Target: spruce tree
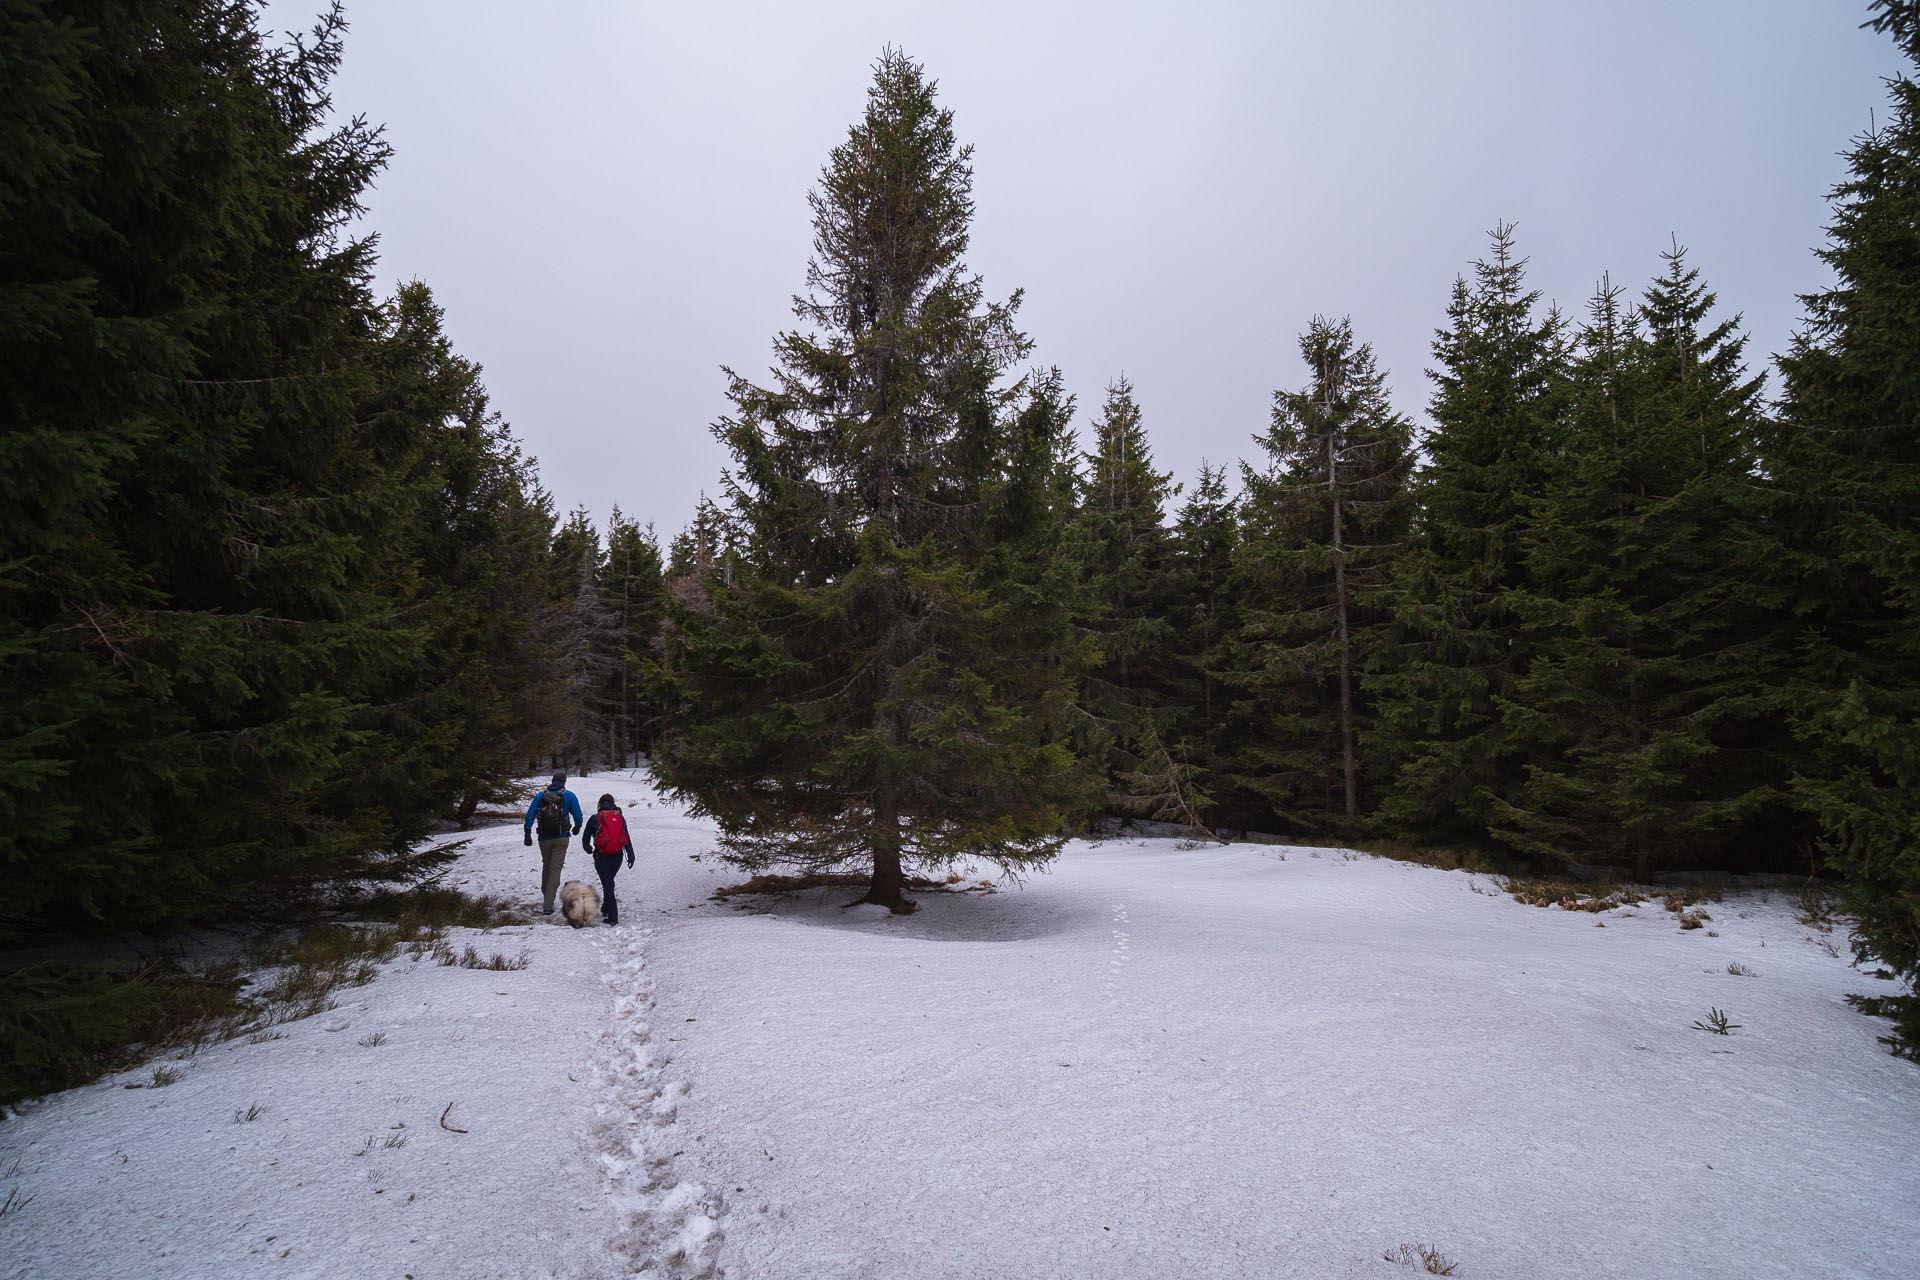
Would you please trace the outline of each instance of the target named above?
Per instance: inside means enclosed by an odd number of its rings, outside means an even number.
[[[704,582],[717,575],[725,585],[732,585],[732,563],[737,560],[740,549],[736,528],[728,513],[703,494],[698,501],[693,519],[670,543],[667,572],[670,579],[682,583]]]
[[[1239,732],[1232,759],[1234,782],[1286,828],[1298,829],[1354,828],[1363,806],[1359,740],[1372,721],[1359,674],[1386,618],[1388,570],[1404,552],[1410,515],[1411,425],[1393,410],[1369,345],[1355,343],[1350,322],[1316,318],[1299,343],[1313,381],[1299,392],[1276,391],[1270,428],[1255,440],[1266,457],[1263,469],[1242,464],[1241,530],[1235,558],[1235,593],[1240,602],[1239,630],[1233,641],[1234,722]]]
[[[1767,605],[1790,620],[1778,638],[1785,666],[1778,705],[1802,743],[1794,794],[1820,825],[1820,849],[1841,880],[1855,921],[1855,957],[1878,962],[1908,985],[1907,993],[1866,1004],[1896,1018],[1895,1051],[1920,1057],[1920,999],[1911,990],[1920,977],[1920,359],[1920,288],[1920,90],[1911,73],[1920,56],[1920,7],[1911,0],[1875,0],[1870,26],[1893,37],[1910,66],[1888,84],[1893,103],[1886,122],[1858,139],[1847,156],[1849,175],[1833,193],[1834,217],[1822,257],[1836,276],[1832,287],[1803,298],[1806,321],[1780,365],[1786,383],[1782,415],[1763,441],[1764,481],[1757,524],[1765,535],[1755,569]]]
[[[6,272],[31,318],[8,339],[10,473],[65,472],[43,490],[67,507],[28,510],[8,532],[7,562],[21,573],[9,685],[26,691],[5,728],[24,764],[7,779],[4,807],[23,816],[4,839],[16,907],[67,907],[107,921],[161,923],[199,913],[257,881],[406,852],[417,825],[362,786],[364,763],[393,730],[373,710],[419,649],[420,631],[397,609],[417,587],[401,533],[415,504],[422,436],[362,415],[378,374],[381,315],[368,290],[372,246],[342,234],[387,147],[362,120],[330,125],[326,84],[339,62],[343,22],[336,8],[291,49],[266,49],[242,5],[111,7],[43,34],[52,70],[43,139],[70,138],[78,147],[25,184]],[[74,818],[112,794],[119,814],[112,836],[93,844],[66,839]]]
[[[1756,710],[1763,661],[1758,620],[1735,600],[1745,529],[1742,499],[1753,468],[1760,381],[1745,374],[1737,317],[1707,322],[1715,301],[1677,244],[1636,310],[1622,313],[1618,289],[1605,281],[1593,300],[1569,377],[1564,435],[1526,536],[1526,583],[1509,598],[1526,628],[1533,660],[1499,704],[1510,735],[1527,745],[1528,777],[1515,794],[1494,799],[1495,834],[1521,849],[1550,858],[1630,867],[1639,881],[1675,864],[1752,866],[1756,834],[1740,827],[1771,795],[1759,757],[1740,740]]]
[[[1203,463],[1191,494],[1176,513],[1171,536],[1171,581],[1167,609],[1173,632],[1171,647],[1177,685],[1172,707],[1177,714],[1167,734],[1179,759],[1195,767],[1194,781],[1207,800],[1201,814],[1219,810],[1244,830],[1251,817],[1244,807],[1220,810],[1223,795],[1230,789],[1225,764],[1229,728],[1227,718],[1231,694],[1223,680],[1231,640],[1238,628],[1238,609],[1231,576],[1239,535],[1238,504],[1227,488],[1227,468]]]
[[[1410,555],[1395,568],[1394,645],[1379,656],[1372,684],[1378,690],[1380,723],[1373,742],[1393,780],[1379,813],[1394,828],[1425,837],[1461,839],[1485,833],[1497,798],[1511,794],[1523,775],[1525,759],[1500,722],[1498,703],[1525,669],[1531,650],[1508,596],[1525,582],[1523,536],[1557,442],[1566,350],[1559,313],[1538,314],[1538,293],[1524,288],[1525,260],[1516,256],[1510,224],[1492,231],[1492,256],[1476,264],[1474,283],[1456,280],[1448,311],[1449,325],[1436,334],[1432,429],[1423,440],[1428,459],[1415,484],[1417,511]]]
[[[704,572],[691,599],[676,598],[667,654],[676,708],[653,767],[662,784],[719,823],[725,856],[749,869],[784,863],[813,871],[862,866],[871,872],[867,900],[906,912],[905,870],[979,857],[1012,872],[1043,865],[1059,847],[1066,808],[1084,794],[1081,771],[1060,737],[1074,679],[1067,612],[1024,586],[1047,568],[1056,452],[1065,425],[1046,385],[1004,377],[1030,346],[1013,322],[1018,299],[995,304],[963,264],[972,209],[970,157],[919,66],[891,48],[878,61],[865,115],[831,156],[813,193],[814,253],[795,312],[811,329],[780,334],[773,386],[730,375],[734,412],[714,428],[734,459],[727,481],[729,516],[741,542],[725,573]]]
[[[570,588],[550,606],[549,623],[555,642],[559,728],[550,751],[553,764],[584,774],[615,758],[615,698],[624,664],[625,629],[618,603],[607,591],[605,555],[599,533],[582,510],[576,510],[556,535],[551,556],[554,581],[570,576]]]
[[[250,5],[141,3],[6,8],[0,16],[9,90],[0,155],[0,455],[22,498],[0,522],[0,677],[11,692],[0,711],[6,914],[148,928],[184,923],[256,888],[419,870],[414,848],[465,786],[458,708],[464,677],[446,652],[472,640],[478,599],[448,585],[479,569],[447,528],[460,475],[506,466],[504,435],[460,419],[482,411],[473,370],[450,357],[423,289],[382,304],[371,295],[372,244],[345,233],[388,149],[375,128],[333,115],[326,85],[339,63],[344,22],[335,6],[306,38],[276,49],[261,41]],[[514,501],[510,486],[474,488],[461,502]]]
[[[608,528],[604,591],[609,609],[618,617],[620,637],[619,659],[610,695],[613,719],[614,767],[623,768],[633,756],[651,751],[657,710],[646,696],[647,672],[656,655],[659,631],[663,618],[663,568],[658,544],[651,525],[642,527],[625,518],[616,506]]]
[[[1083,570],[1090,625],[1101,659],[1087,674],[1082,706],[1100,721],[1115,804],[1124,811],[1196,825],[1195,807],[1184,799],[1183,772],[1166,743],[1173,693],[1172,627],[1168,618],[1170,574],[1166,503],[1180,491],[1169,473],[1155,471],[1141,410],[1124,374],[1108,387],[1101,414],[1092,424],[1094,451],[1085,455],[1073,539]]]

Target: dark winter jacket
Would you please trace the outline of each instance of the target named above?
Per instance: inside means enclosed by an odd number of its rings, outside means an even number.
[[[631,856],[632,852],[631,831],[627,831],[623,848],[610,849],[599,847],[596,842],[600,829],[600,814],[597,810],[595,815],[588,819],[585,825],[583,836],[583,848],[591,854],[617,857],[624,852]],[[615,806],[602,806],[603,810],[607,808],[619,809]]]
[[[562,789],[566,809],[572,824],[572,830],[577,832],[581,829],[583,818],[581,807],[577,798],[571,791]],[[542,794],[556,789],[550,786],[535,795],[527,810],[523,830],[528,833],[533,833]],[[550,836],[543,838],[551,839],[559,837]]]

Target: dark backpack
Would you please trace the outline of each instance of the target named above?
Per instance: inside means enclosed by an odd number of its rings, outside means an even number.
[[[623,815],[616,809],[605,809],[598,812],[599,825],[595,842],[595,852],[604,855],[618,855],[628,848],[628,835]]]
[[[560,791],[546,790],[541,794],[536,817],[536,825],[541,839],[550,839],[569,834],[570,823],[565,802],[565,793]]]

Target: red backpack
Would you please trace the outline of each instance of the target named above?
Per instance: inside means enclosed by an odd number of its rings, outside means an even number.
[[[598,812],[599,825],[595,842],[595,853],[618,856],[628,848],[628,836],[623,816],[618,809],[603,809]]]

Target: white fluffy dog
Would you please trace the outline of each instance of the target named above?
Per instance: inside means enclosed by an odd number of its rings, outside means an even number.
[[[576,928],[597,924],[600,918],[601,894],[598,888],[586,882],[573,880],[565,883],[560,889],[559,898],[563,917],[571,925]]]

